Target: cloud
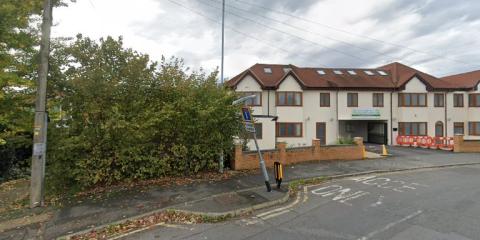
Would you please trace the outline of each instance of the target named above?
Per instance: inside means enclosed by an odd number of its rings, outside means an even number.
[[[480,44],[477,40],[480,36],[480,4],[475,1],[465,1],[435,0],[404,1],[384,0],[324,0],[320,1],[310,0],[291,1],[287,0],[229,0],[226,7],[225,76],[232,77],[255,63],[288,63],[301,66],[356,67],[373,67],[397,60],[438,76],[446,74],[479,69]],[[83,0],[64,8],[54,9],[54,21],[59,24],[53,30],[53,36],[73,36],[79,33],[95,38],[110,35],[114,36],[123,35],[126,46],[150,55],[156,61],[163,55],[183,58],[188,66],[194,69],[203,68],[212,72],[220,65],[220,38],[221,0],[172,0],[175,4],[167,0],[139,0],[134,2],[125,0]],[[269,9],[285,12],[296,17],[280,14]]]

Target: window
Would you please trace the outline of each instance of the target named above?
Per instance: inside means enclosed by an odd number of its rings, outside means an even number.
[[[330,107],[330,93],[320,93],[320,107]]]
[[[454,107],[464,107],[464,99],[463,94],[454,94]]]
[[[256,138],[258,139],[262,139],[263,135],[263,131],[261,130],[263,130],[262,123],[254,123],[254,125],[256,133]]]
[[[261,101],[262,96],[262,92],[241,92],[243,96],[248,96],[255,95],[257,96],[253,99],[250,99],[245,102],[247,105],[252,106],[261,106],[262,104],[262,99]]]
[[[269,67],[265,67],[264,70],[265,73],[270,74],[272,73],[272,69]]]
[[[358,93],[347,93],[347,106],[350,107],[358,107]]]
[[[353,70],[348,70],[347,72],[351,75],[357,75],[357,73]]]
[[[378,70],[377,72],[381,75],[383,76],[387,76],[388,74],[384,71]]]
[[[302,106],[302,93],[300,92],[277,92],[277,106]]]
[[[277,123],[276,126],[276,136],[279,137],[302,137],[302,123]]]
[[[291,68],[285,67],[283,69],[284,73],[286,73],[292,70]]]
[[[434,96],[434,107],[443,107],[445,106],[444,101],[445,98],[443,97],[446,96],[442,93],[435,93]]]
[[[469,94],[469,107],[480,107],[480,94]]]
[[[427,94],[425,93],[401,93],[399,94],[398,105],[400,107],[426,107],[427,105],[427,99],[426,101]]]
[[[323,70],[317,70],[316,72],[320,75],[325,75],[325,71]]]
[[[457,134],[462,134],[463,136],[464,132],[464,123],[462,122],[454,122],[454,132],[455,136]]]
[[[342,71],[338,70],[334,70],[334,73],[338,75],[342,75],[344,73]]]
[[[373,72],[369,70],[365,70],[364,73],[371,76],[375,74]]]
[[[373,93],[373,107],[383,107],[384,105],[384,94],[382,93]]]
[[[469,122],[469,135],[474,136],[480,136],[480,122]]]
[[[399,122],[399,134],[405,136],[426,136],[427,134],[427,123],[423,122]]]

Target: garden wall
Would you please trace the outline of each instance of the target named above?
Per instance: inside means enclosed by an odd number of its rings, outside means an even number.
[[[278,161],[284,165],[292,164],[311,161],[328,160],[359,160],[363,159],[363,149],[364,147],[362,141],[357,141],[355,145],[338,145],[320,146],[320,140],[314,139],[311,147],[286,148],[286,143],[277,143],[276,149],[266,150],[261,151],[267,167],[272,167],[274,162]],[[243,152],[241,143],[235,146],[235,151],[234,158],[231,165],[234,170],[256,169],[259,168],[259,161],[257,151],[251,151]]]

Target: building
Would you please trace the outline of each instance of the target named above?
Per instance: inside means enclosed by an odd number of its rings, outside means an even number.
[[[256,64],[229,80],[227,84],[237,92],[247,95],[255,94],[257,98],[249,103],[254,115],[275,116],[277,120],[270,118],[257,118],[257,125],[260,147],[264,149],[274,148],[276,142],[285,142],[290,146],[307,146],[311,144],[311,140],[316,138],[321,140],[322,144],[337,144],[340,139],[348,139],[358,136],[363,137],[366,142],[395,145],[397,135],[434,136],[452,136],[456,134],[465,134],[465,139],[480,139],[480,71],[473,72],[438,78],[397,62],[372,69],[304,68],[291,65],[265,64]]]

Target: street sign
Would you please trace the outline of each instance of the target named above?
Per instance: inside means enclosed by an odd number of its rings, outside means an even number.
[[[242,112],[243,120],[246,122],[252,122],[252,116],[250,110],[250,108],[248,107],[242,107]]]
[[[245,127],[246,131],[252,133],[256,133],[256,131],[253,123],[249,122],[245,122]]]

